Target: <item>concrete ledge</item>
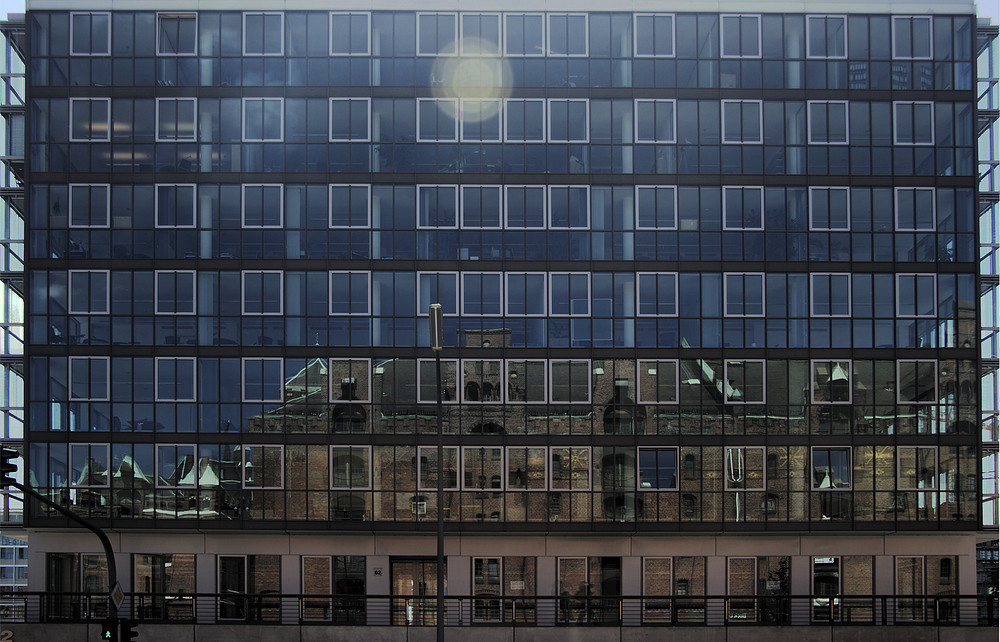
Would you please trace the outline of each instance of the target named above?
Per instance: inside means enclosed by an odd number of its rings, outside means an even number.
[[[472,640],[476,642],[602,642],[614,638],[627,642],[876,642],[997,642],[997,627],[869,626],[804,626],[656,627],[526,627],[484,626],[480,627],[447,627],[445,637],[448,642]],[[433,642],[437,635],[434,627],[351,626],[190,624],[140,624],[138,628],[141,642],[325,642],[332,639],[361,640],[368,642]],[[99,624],[38,624],[0,623],[0,630],[11,632],[10,642],[91,642],[99,637]]]

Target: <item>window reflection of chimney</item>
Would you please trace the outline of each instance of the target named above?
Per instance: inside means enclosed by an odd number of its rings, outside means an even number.
[[[352,377],[347,377],[341,379],[341,395],[338,400],[358,400],[356,379]]]
[[[627,403],[631,402],[628,393],[629,381],[626,379],[614,379],[613,401],[616,403]]]

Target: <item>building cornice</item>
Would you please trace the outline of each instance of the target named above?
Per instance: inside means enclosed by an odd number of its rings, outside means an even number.
[[[499,5],[493,0],[422,0],[418,3],[408,0],[356,0],[349,2],[320,3],[315,0],[169,0],[91,0],[83,6],[77,0],[27,0],[27,10],[60,10],[117,11],[270,10],[361,10],[479,11],[532,12],[546,11],[569,12],[590,11],[780,13],[840,14],[851,13],[880,14],[976,14],[976,3],[971,0],[939,0],[925,1],[903,0],[874,1],[864,0],[768,0],[764,2],[748,3],[744,0],[673,0],[669,2],[658,0],[508,0]]]

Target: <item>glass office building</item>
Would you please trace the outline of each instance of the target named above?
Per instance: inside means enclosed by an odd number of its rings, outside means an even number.
[[[984,434],[980,342],[980,133],[997,115],[977,107],[977,60],[986,40],[969,1],[915,3],[902,15],[877,2],[857,13],[833,2],[804,15],[801,3],[721,3],[709,14],[673,8],[666,2],[589,3],[565,12],[540,12],[520,1],[498,13],[489,2],[428,2],[411,11],[378,1],[321,8],[314,2],[178,2],[88,11],[71,2],[28,0],[26,463],[34,489],[116,533],[118,578],[149,620],[334,621],[356,624],[433,624],[438,616],[431,603],[381,611],[314,599],[291,614],[275,604],[222,600],[209,618],[163,593],[433,595],[435,522],[445,519],[448,595],[499,598],[553,596],[553,609],[507,609],[512,602],[474,599],[469,621],[654,623],[684,619],[809,623],[846,617],[829,597],[797,614],[759,599],[731,600],[719,614],[677,596],[950,596],[975,593],[976,540],[983,521],[981,477]],[[102,591],[107,561],[64,517],[36,503],[27,511],[33,591]],[[440,376],[429,343],[429,305],[445,312]],[[906,600],[893,610],[894,621],[935,622],[942,615]],[[630,611],[566,598],[667,597]],[[53,618],[79,612],[57,603]]]

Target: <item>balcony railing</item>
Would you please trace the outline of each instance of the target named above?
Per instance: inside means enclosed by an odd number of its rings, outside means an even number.
[[[447,596],[446,600],[445,622],[449,626],[491,625],[516,627],[561,626],[750,626],[754,625],[891,626],[903,625],[948,626],[967,625],[994,626],[998,625],[998,595],[905,595],[629,596]],[[228,593],[128,593],[118,615],[148,624],[214,624],[389,626],[433,626],[437,625],[436,595],[284,594],[263,592],[258,594]],[[0,591],[0,619],[6,622],[41,623],[74,623],[97,622],[108,616],[108,599],[105,593],[52,593]]]

